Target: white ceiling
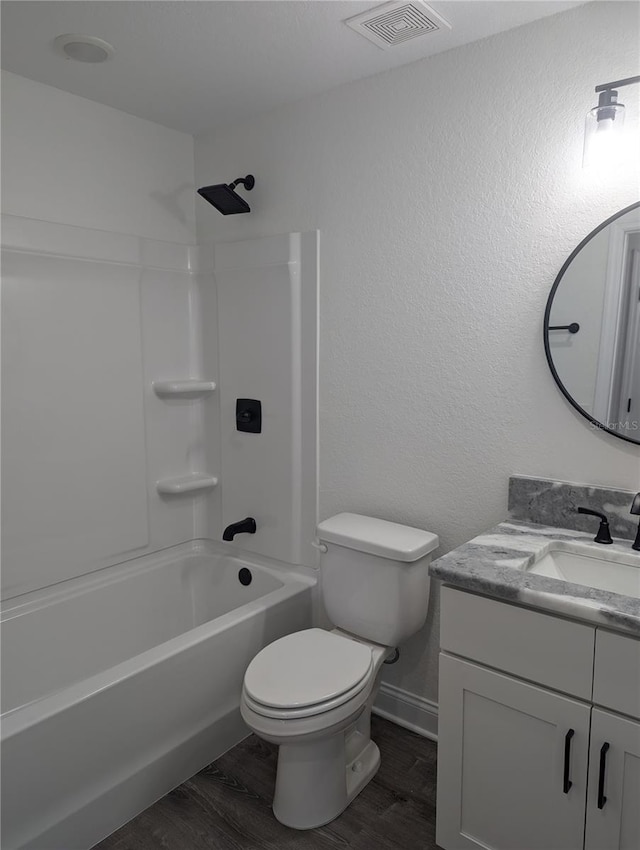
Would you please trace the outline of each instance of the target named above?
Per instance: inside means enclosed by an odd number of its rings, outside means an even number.
[[[434,0],[432,7],[452,25],[452,29],[429,34],[388,50],[381,50],[342,23],[344,19],[380,5],[373,0],[158,0],[70,0],[5,0],[2,4],[2,67],[15,73],[192,134],[220,128],[289,102],[530,22],[581,4],[574,2],[526,2],[475,0]],[[102,64],[78,63],[58,55],[51,46],[55,36],[67,33],[95,36],[110,42],[117,51],[112,59]]]

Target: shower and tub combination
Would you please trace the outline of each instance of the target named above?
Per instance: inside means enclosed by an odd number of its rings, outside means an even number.
[[[198,248],[3,215],[3,311],[13,318],[4,325],[3,487],[2,718],[2,850],[86,850],[249,734],[239,712],[243,677],[248,664],[267,643],[312,624],[316,595],[316,412],[318,235],[297,233]],[[261,401],[261,431],[246,427],[250,400]]]

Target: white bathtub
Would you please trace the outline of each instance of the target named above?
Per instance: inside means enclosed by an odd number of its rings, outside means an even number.
[[[238,713],[244,669],[260,648],[278,637],[311,625],[313,578],[226,555],[218,544],[197,541],[11,600],[2,606],[2,850],[86,850],[242,739],[248,733]],[[238,576],[242,567],[251,571],[251,583],[244,586]]]

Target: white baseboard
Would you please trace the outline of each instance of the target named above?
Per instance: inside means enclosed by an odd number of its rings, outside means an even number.
[[[390,684],[382,683],[373,707],[373,713],[391,721],[420,735],[436,741],[438,737],[438,704]]]

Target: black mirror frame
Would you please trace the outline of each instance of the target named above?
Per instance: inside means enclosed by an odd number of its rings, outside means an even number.
[[[619,433],[598,421],[578,404],[561,381],[553,362],[549,340],[549,320],[554,297],[565,273],[576,256],[589,241],[607,226],[630,211],[640,208],[640,202],[635,202],[611,216],[600,224],[583,239],[567,258],[556,278],[549,294],[545,310],[543,328],[543,339],[546,358],[553,377],[562,393],[567,400],[580,414],[597,427],[597,430],[604,432],[637,446],[640,445],[640,436],[637,440]]]

